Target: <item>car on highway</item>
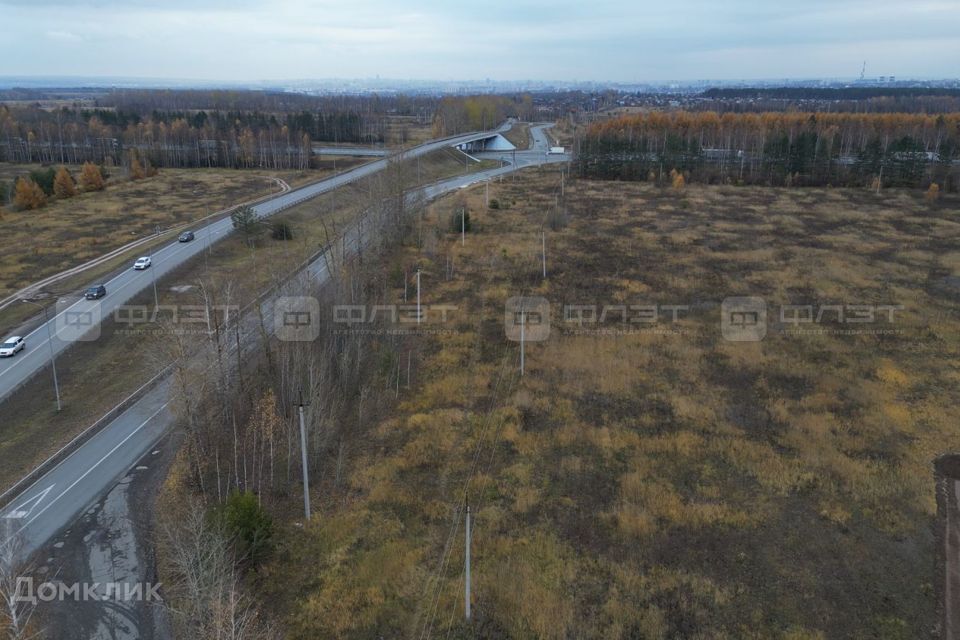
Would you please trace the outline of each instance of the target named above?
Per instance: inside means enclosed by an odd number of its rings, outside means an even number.
[[[195,234],[191,231],[185,231],[180,234],[178,238],[178,242],[189,242],[195,239]]]
[[[0,357],[10,357],[15,355],[16,353],[25,348],[25,339],[20,336],[10,336],[0,344]]]
[[[100,284],[89,287],[84,294],[84,298],[88,300],[93,300],[101,298],[106,295],[106,289],[104,285]]]
[[[152,264],[152,260],[149,256],[145,256],[137,259],[132,267],[136,270],[143,270],[149,268]]]

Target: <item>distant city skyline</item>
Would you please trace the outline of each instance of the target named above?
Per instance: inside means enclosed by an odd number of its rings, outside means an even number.
[[[787,7],[754,0],[692,1],[680,4],[605,0],[582,2],[531,0],[489,0],[477,6],[460,6],[441,0],[335,2],[308,0],[280,0],[268,3],[249,0],[125,0],[0,0],[6,35],[0,43],[0,76],[60,76],[152,78],[231,83],[250,83],[304,79],[370,79],[430,81],[523,81],[641,83],[830,78],[856,78],[865,59],[867,77],[955,78],[960,57],[960,35],[956,30],[960,1],[849,1],[810,0]]]
[[[960,78],[920,78],[885,76],[873,78],[868,77],[862,82],[857,78],[747,79],[707,79],[669,82],[558,81],[544,80],[499,81],[494,79],[472,80],[451,80],[384,78],[344,78],[284,79],[223,81],[207,79],[117,77],[112,76],[0,76],[0,90],[21,89],[80,91],[107,89],[222,89],[288,91],[309,94],[360,94],[385,93],[428,94],[432,95],[462,93],[507,93],[520,91],[539,92],[578,90],[585,91],[612,90],[627,93],[640,92],[699,93],[709,88],[766,87],[812,87],[831,88],[856,86],[897,87],[927,87],[960,90]]]

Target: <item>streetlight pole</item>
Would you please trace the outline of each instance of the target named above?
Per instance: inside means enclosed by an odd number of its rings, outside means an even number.
[[[31,300],[22,299],[23,302],[33,305],[42,309],[44,318],[44,322],[47,332],[54,385],[58,412],[62,411],[61,399],[59,389],[58,379],[55,360],[55,354],[52,343],[52,336],[48,318],[47,307],[44,306]]]
[[[151,261],[150,268],[152,276],[152,282],[153,290],[155,301],[155,308],[154,313],[156,314],[159,306],[158,301],[158,297],[156,283],[156,272],[153,263],[152,263],[153,245],[151,245],[150,252],[150,259]],[[160,233],[160,227],[158,224],[156,227],[156,234],[159,239]]]

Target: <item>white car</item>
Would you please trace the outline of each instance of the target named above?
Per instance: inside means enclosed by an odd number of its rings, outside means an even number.
[[[136,270],[144,270],[152,265],[152,258],[144,256],[146,257],[141,257],[136,260],[133,267]]]
[[[9,336],[0,346],[0,357],[10,357],[14,355],[25,347],[25,341],[23,337],[19,336]]]

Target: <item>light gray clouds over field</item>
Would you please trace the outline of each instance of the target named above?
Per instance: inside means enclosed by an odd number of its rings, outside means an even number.
[[[960,58],[960,1],[896,0],[805,0],[701,0],[649,2],[634,0],[487,0],[478,3],[459,0],[230,0],[0,0],[0,75],[146,76],[242,81],[267,79],[370,77],[437,79],[530,79],[644,81],[751,78],[847,77],[857,75],[864,59],[870,76],[957,77]]]

